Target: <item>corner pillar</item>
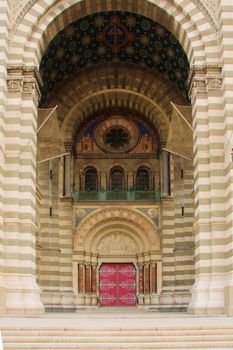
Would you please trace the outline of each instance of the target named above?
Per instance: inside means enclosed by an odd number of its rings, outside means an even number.
[[[224,196],[224,121],[222,113],[224,109],[222,102],[222,67],[219,65],[194,66],[191,71],[190,80],[190,94],[192,103],[194,135],[194,205],[195,211],[193,228],[195,237],[195,282],[191,291],[192,292],[191,301],[189,305],[188,312],[196,314],[219,314],[224,312],[224,274],[225,270],[224,263],[224,253],[221,242],[225,234],[225,212],[222,203]]]
[[[35,68],[22,65],[13,65],[7,67],[7,87],[8,91],[6,109],[6,128],[5,171],[14,183],[14,187],[5,185],[4,195],[6,204],[4,210],[5,214],[4,231],[8,239],[5,248],[6,263],[4,271],[5,275],[6,295],[6,312],[9,314],[19,315],[30,314],[38,314],[44,311],[40,296],[40,290],[36,281],[36,200],[36,141],[37,119],[37,107],[40,94],[40,78]]]

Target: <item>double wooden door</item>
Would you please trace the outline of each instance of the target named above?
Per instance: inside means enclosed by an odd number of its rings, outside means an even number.
[[[100,306],[136,306],[136,271],[134,265],[131,263],[105,263],[100,266],[99,281],[99,286]]]

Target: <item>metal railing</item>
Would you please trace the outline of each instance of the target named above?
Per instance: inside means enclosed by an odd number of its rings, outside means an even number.
[[[131,190],[127,191],[120,190],[106,191],[102,190],[98,191],[74,191],[73,196],[74,201],[89,201],[94,200],[99,201],[118,200],[122,200],[122,201],[126,200],[129,201],[146,200],[159,201],[161,196],[160,189],[158,189],[154,191],[135,191]]]

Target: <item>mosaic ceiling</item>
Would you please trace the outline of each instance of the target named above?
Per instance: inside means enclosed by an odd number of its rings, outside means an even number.
[[[40,70],[44,84],[41,103],[44,103],[48,95],[63,79],[67,78],[74,73],[84,68],[92,66],[96,64],[108,64],[120,62],[125,62],[151,68],[154,71],[164,75],[169,78],[182,93],[183,95],[187,94],[186,80],[188,76],[189,64],[186,55],[181,46],[174,36],[164,27],[148,18],[133,13],[123,12],[104,12],[87,16],[71,24],[63,30],[59,32],[49,45],[42,59]]]

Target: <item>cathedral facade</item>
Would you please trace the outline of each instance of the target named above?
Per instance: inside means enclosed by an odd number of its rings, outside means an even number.
[[[152,0],[115,1],[69,0],[3,0],[1,4],[0,77],[0,195],[0,314],[38,314],[48,311],[78,312],[83,309],[95,309],[111,307],[130,307],[160,311],[186,311],[196,314],[233,314],[232,183],[233,44],[233,6],[229,0],[181,0],[156,2]]]

